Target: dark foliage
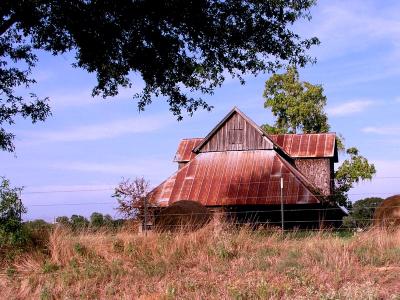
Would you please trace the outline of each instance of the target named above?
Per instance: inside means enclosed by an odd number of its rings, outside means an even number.
[[[29,242],[29,245],[33,248],[43,250],[45,251],[47,249],[50,233],[53,227],[51,223],[47,223],[45,220],[39,219],[35,219],[37,220],[28,221],[23,224],[24,232],[25,232]]]
[[[4,177],[0,177],[0,247],[6,245],[22,244],[25,243],[25,236],[23,232],[21,215],[26,212],[26,209],[21,201],[20,194],[23,188],[19,187],[11,187],[9,180],[5,179]]]
[[[344,219],[344,225],[351,228],[357,227],[362,228],[368,227],[374,223],[373,221],[375,209],[385,200],[383,198],[375,197],[371,197],[369,198],[361,199],[357,201],[352,204],[352,209],[350,215]]]
[[[65,227],[74,231],[85,230],[112,230],[117,229],[122,227],[124,223],[124,220],[118,219],[114,219],[108,214],[104,215],[97,212],[93,212],[90,217],[89,220],[83,216],[79,215],[72,215],[70,218],[66,216],[60,216],[56,218],[56,224]]]
[[[75,66],[96,74],[97,82],[92,95],[115,96],[121,87],[132,87],[132,74],[140,75],[145,84],[143,91],[132,96],[138,100],[138,107],[141,111],[157,96],[165,96],[171,111],[180,120],[184,111],[190,115],[199,108],[212,109],[207,103],[192,93],[209,94],[224,81],[226,76],[238,77],[243,82],[243,74],[273,71],[287,63],[303,66],[311,60],[305,52],[313,45],[318,44],[318,38],[302,39],[293,29],[293,25],[298,19],[310,19],[309,10],[316,0],[292,0],[264,1],[248,0],[152,1],[148,0],[136,1],[129,0],[111,1],[76,0],[2,0],[0,11],[0,124],[13,124],[16,115],[42,122],[50,113],[46,100],[31,94],[31,101],[15,94],[18,87],[28,87],[36,81],[29,75],[37,60],[34,50],[41,49],[56,55],[67,52],[75,53]],[[4,150],[13,151],[13,134],[0,127],[0,147]]]

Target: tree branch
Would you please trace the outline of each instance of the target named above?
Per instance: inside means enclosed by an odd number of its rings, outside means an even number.
[[[12,26],[16,23],[17,19],[16,13],[8,19],[3,22],[0,26],[0,35],[2,35]]]

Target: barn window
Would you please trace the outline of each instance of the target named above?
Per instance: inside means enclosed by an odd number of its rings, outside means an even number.
[[[241,129],[230,129],[229,132],[229,143],[232,144],[243,144],[243,129],[239,128]]]

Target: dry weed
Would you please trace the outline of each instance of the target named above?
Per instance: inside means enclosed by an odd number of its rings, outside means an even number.
[[[156,233],[150,232],[147,237],[125,230],[116,233],[106,232],[83,232],[76,234],[57,228],[51,234],[47,254],[28,254],[21,257],[1,272],[0,285],[4,299],[149,299],[400,299],[400,231],[392,232],[377,229],[344,238],[333,232],[307,233],[298,232],[283,235],[278,231],[264,229],[234,228],[220,222],[212,222],[207,226],[195,232]]]

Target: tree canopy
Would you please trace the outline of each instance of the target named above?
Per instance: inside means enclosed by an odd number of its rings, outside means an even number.
[[[264,93],[265,102],[264,106],[271,109],[272,113],[276,118],[275,124],[271,126],[267,124],[263,125],[264,129],[269,133],[296,133],[300,132],[307,133],[313,133],[328,132],[330,128],[327,116],[324,110],[326,103],[326,97],[323,93],[323,89],[321,85],[314,85],[308,82],[303,82],[299,80],[299,74],[296,67],[292,66],[287,68],[287,72],[282,74],[274,74],[266,81]]]
[[[355,147],[350,147],[346,151],[348,158],[344,160],[337,170],[335,172],[335,192],[334,199],[341,204],[348,205],[348,193],[351,188],[357,183],[364,180],[371,180],[376,171],[375,165],[370,163],[364,156],[360,155],[358,149]]]
[[[35,50],[40,49],[56,55],[68,52],[75,54],[74,65],[96,75],[98,81],[91,94],[104,97],[115,96],[121,87],[131,87],[138,82],[132,82],[135,73],[145,82],[144,90],[132,96],[137,99],[139,110],[143,110],[157,96],[164,96],[173,114],[180,120],[184,111],[190,115],[198,108],[212,109],[202,98],[200,94],[209,94],[222,84],[226,76],[238,77],[243,82],[243,74],[273,71],[287,63],[294,63],[301,66],[312,60],[305,51],[319,42],[315,37],[304,39],[295,32],[292,25],[300,19],[310,19],[309,10],[316,0],[290,0],[268,1],[243,0],[157,1],[144,0],[140,1],[125,0],[115,1],[72,0],[3,0],[0,11],[0,124],[12,124],[17,116],[29,118],[34,122],[44,120],[51,114],[47,100],[32,94],[27,98],[16,94],[16,89],[23,87],[29,88],[35,82],[30,74],[38,59]],[[0,149],[14,151],[13,134],[0,127]]]
[[[282,133],[324,133],[329,131],[330,127],[325,109],[327,100],[321,85],[316,85],[306,82],[300,81],[299,74],[295,66],[289,66],[284,74],[274,74],[266,81],[264,93],[265,107],[271,109],[272,113],[276,118],[274,125],[265,124],[261,126],[269,134]],[[350,205],[348,197],[349,190],[358,182],[364,180],[370,180],[376,172],[375,166],[359,153],[358,148],[352,147],[345,150],[344,139],[341,135],[336,135],[337,148],[348,156],[337,169],[334,174],[335,186],[334,193],[332,199],[342,205]]]
[[[352,205],[352,209],[349,216],[345,218],[344,222],[346,226],[351,228],[358,227],[363,228],[369,226],[373,223],[374,214],[375,210],[385,199],[378,197],[371,197],[367,198],[358,200]]]
[[[112,197],[116,198],[118,205],[117,210],[123,217],[131,219],[136,219],[140,220],[144,219],[145,213],[145,206],[157,206],[157,203],[148,203],[148,196],[150,188],[150,183],[145,178],[141,177],[137,177],[133,179],[122,179],[122,180],[115,189]]]
[[[20,195],[23,188],[21,187],[12,187],[9,180],[3,177],[0,177],[0,248],[3,244],[12,243],[18,243],[23,237],[21,233],[22,231],[22,214],[26,213],[26,209],[23,204]]]

